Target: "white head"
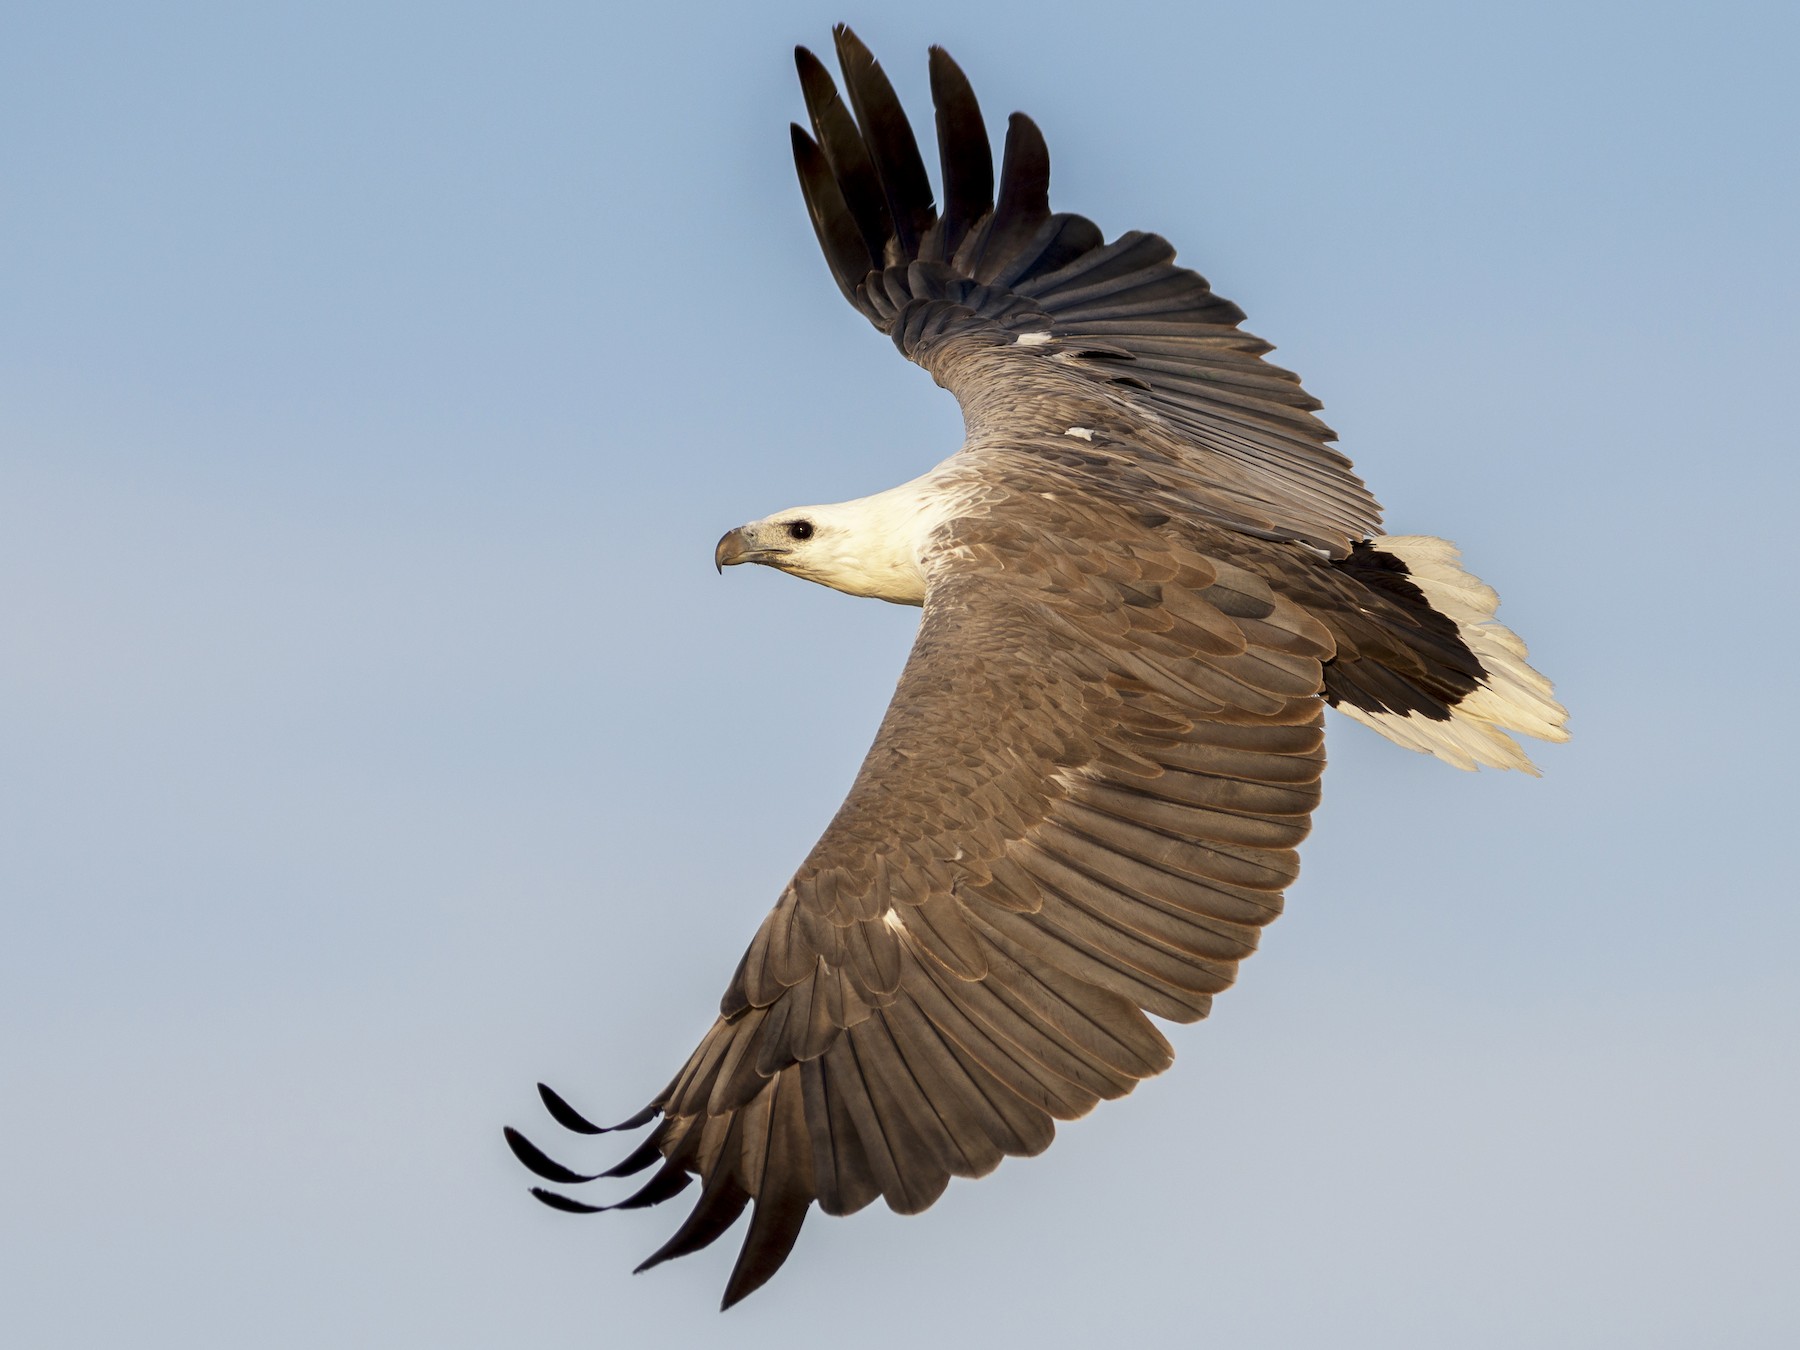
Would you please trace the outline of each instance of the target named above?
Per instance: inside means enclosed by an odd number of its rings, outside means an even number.
[[[923,604],[926,583],[920,559],[927,536],[943,516],[935,507],[941,498],[922,488],[922,480],[846,503],[790,508],[730,531],[719,542],[714,554],[717,567],[752,562],[770,566],[847,593],[914,605]]]

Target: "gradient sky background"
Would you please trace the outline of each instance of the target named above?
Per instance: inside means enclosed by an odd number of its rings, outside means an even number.
[[[740,5],[358,4],[14,6],[0,64],[0,1339],[18,1347],[795,1345],[850,1328],[865,1347],[1117,1343],[1370,1347],[1786,1347],[1800,1342],[1793,671],[1796,321],[1796,10],[1781,4]],[[1334,718],[1326,799],[1287,913],[1209,1023],[1172,1030],[1178,1067],[918,1218],[813,1219],[785,1273],[724,1320],[714,1310],[737,1242],[632,1279],[680,1213],[558,1216],[534,1204],[499,1132],[514,1122],[578,1166],[618,1155],[558,1140],[531,1088],[543,1076],[600,1117],[639,1107],[689,1051],[757,921],[840,800],[892,689],[917,615],[752,569],[715,577],[710,548],[723,529],[787,505],[857,496],[914,476],[958,444],[956,406],[841,302],[817,253],[789,164],[793,42],[825,48],[834,18],[853,22],[922,116],[927,43],[944,42],[969,72],[993,125],[1022,106],[1048,134],[1058,207],[1167,234],[1305,378],[1400,531],[1456,538],[1573,709],[1574,743],[1540,753],[1545,778],[1458,774]]]

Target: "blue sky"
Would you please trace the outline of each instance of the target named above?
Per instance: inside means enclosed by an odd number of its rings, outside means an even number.
[[[1258,1346],[1790,1346],[1800,1334],[1792,827],[1795,446],[1785,404],[1796,363],[1794,11],[1778,5],[1021,4],[904,7],[387,4],[34,6],[14,15],[0,66],[0,790],[0,1259],[9,1342],[61,1346],[773,1344],[851,1324],[869,1347],[1143,1338]],[[995,122],[1024,107],[1049,138],[1057,206],[1169,236],[1303,376],[1400,531],[1454,537],[1572,707],[1574,742],[1541,753],[1544,779],[1462,775],[1337,721],[1324,805],[1287,913],[1208,1023],[1173,1030],[1177,1068],[917,1218],[814,1219],[777,1282],[722,1321],[714,1310],[735,1242],[633,1280],[676,1213],[570,1219],[536,1207],[498,1134],[503,1121],[549,1136],[531,1087],[542,1076],[603,1116],[639,1106],[689,1050],[760,916],[842,797],[902,665],[916,615],[759,572],[714,576],[710,548],[723,529],[790,504],[858,496],[912,476],[956,446],[956,407],[841,302],[816,251],[788,161],[793,42],[826,48],[836,18],[853,22],[922,116],[927,43],[951,48]]]

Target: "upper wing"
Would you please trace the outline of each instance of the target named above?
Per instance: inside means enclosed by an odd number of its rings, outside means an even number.
[[[922,629],[879,734],[842,808],[756,935],[721,1004],[721,1016],[682,1070],[633,1125],[662,1117],[647,1141],[608,1176],[662,1166],[627,1206],[658,1203],[700,1178],[698,1205],[647,1266],[711,1243],[754,1201],[749,1233],[725,1294],[727,1306],[759,1286],[786,1258],[811,1203],[844,1215],[880,1196],[902,1213],[931,1205],[953,1175],[974,1176],[1049,1145],[1054,1127],[1168,1066],[1172,1052],[1144,1012],[1184,1022],[1201,1017],[1280,908],[1323,772],[1321,670],[1333,638],[1313,616],[1231,561],[1237,548],[1286,549],[1059,493],[1015,492],[986,516],[953,520],[935,536]],[[518,1156],[549,1180],[590,1180],[555,1163],[510,1131]],[[565,1125],[593,1130],[553,1093],[545,1098]],[[559,1208],[594,1208],[541,1190]]]
[[[1049,431],[1104,424],[1137,444],[1145,465],[1203,516],[1251,533],[1304,540],[1339,558],[1379,526],[1380,508],[1312,411],[1320,406],[1291,374],[1260,359],[1272,346],[1237,327],[1244,315],[1195,272],[1174,265],[1175,250],[1159,236],[1131,231],[1108,245],[1092,221],[1048,209],[1048,153],[1038,128],[1021,113],[1010,118],[997,196],[988,134],[968,81],[944,51],[931,49],[930,69],[945,197],[940,215],[912,131],[884,73],[855,35],[841,25],[834,33],[850,103],[847,109],[823,65],[803,47],[796,54],[813,133],[793,127],[795,160],[815,230],[838,284],[854,305],[960,399],[974,440],[988,429]]]

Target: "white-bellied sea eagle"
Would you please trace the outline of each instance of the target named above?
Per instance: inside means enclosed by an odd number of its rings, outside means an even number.
[[[710,1031],[652,1103],[617,1128],[655,1127],[605,1178],[656,1170],[629,1199],[594,1206],[539,1188],[545,1203],[574,1212],[656,1205],[699,1181],[699,1201],[646,1267],[706,1246],[750,1208],[748,1231],[724,1296],[729,1307],[783,1264],[811,1206],[845,1216],[881,1197],[896,1212],[925,1210],[949,1183],[1048,1147],[1055,1127],[1169,1066],[1172,1051],[1150,1016],[1186,1023],[1203,1017],[1281,907],[1319,793],[1325,704],[1458,767],[1532,768],[1510,732],[1563,741],[1565,714],[1514,634],[1493,619],[1497,598],[1440,538],[1382,536],[1379,508],[1295,377],[1261,359],[1271,346],[1238,327],[1243,317],[1157,235],[1130,231],[1109,243],[1089,219],[1049,209],[1047,147],[1031,119],[1010,118],[997,184],[987,132],[967,79],[941,48],[929,52],[943,193],[937,200],[895,91],[866,48],[843,26],[834,34],[848,102],[810,51],[796,53],[811,130],[792,128],[800,184],[827,263],[848,301],[959,400],[967,423],[963,447],[917,479],[858,501],[783,510],[728,532],[716,547],[719,567],[755,561],[857,595],[922,606],[921,628],[882,726],[845,802],[749,944]],[[564,1185],[590,1181],[508,1129],[513,1151],[539,1177]],[[601,1132],[547,1087],[539,1090],[554,1119],[579,1133]]]

